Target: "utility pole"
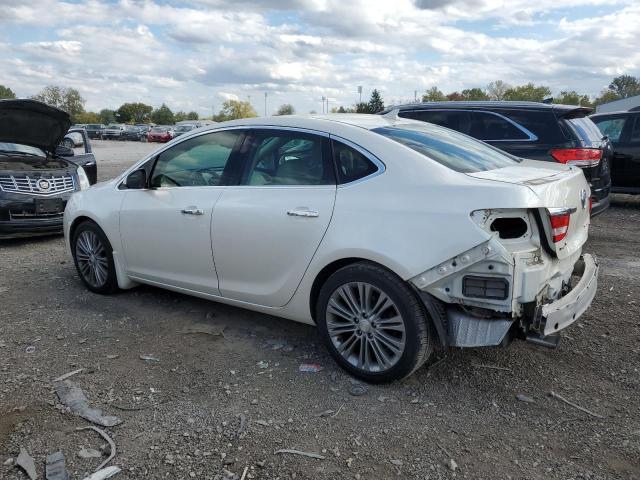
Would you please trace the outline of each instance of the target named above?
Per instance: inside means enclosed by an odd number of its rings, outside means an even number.
[[[325,113],[325,96],[322,96],[322,113]]]
[[[362,86],[358,86],[359,99],[359,103],[362,103],[362,92],[363,88]]]
[[[414,90],[414,102],[417,102],[417,90]]]
[[[265,118],[267,115],[267,93],[265,90],[264,95],[264,104]]]
[[[329,110],[329,97],[327,97],[326,100],[326,112],[327,114],[330,113]]]

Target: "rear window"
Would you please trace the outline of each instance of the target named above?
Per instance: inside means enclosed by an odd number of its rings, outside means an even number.
[[[426,124],[422,125],[407,124],[395,127],[384,127],[373,129],[372,131],[395,141],[455,171],[463,173],[472,173],[506,167],[518,164],[520,160],[477,140],[449,129]]]
[[[577,118],[565,119],[564,122],[579,138],[581,140],[588,143],[597,143],[602,139],[603,135],[590,118],[586,117],[579,117]]]

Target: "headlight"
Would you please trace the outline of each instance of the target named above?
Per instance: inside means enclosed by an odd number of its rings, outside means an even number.
[[[78,178],[80,190],[85,190],[89,188],[90,187],[90,183],[85,171],[81,166],[78,166],[77,171]]]

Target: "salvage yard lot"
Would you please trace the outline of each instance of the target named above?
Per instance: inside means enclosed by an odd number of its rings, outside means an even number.
[[[356,383],[333,364],[312,327],[146,286],[109,297],[89,293],[80,283],[61,237],[0,242],[0,326],[0,478],[23,479],[26,475],[5,462],[25,447],[35,460],[41,479],[46,455],[62,449],[73,479],[92,472],[104,459],[80,459],[76,453],[83,447],[99,449],[104,442],[93,432],[73,430],[89,423],[64,411],[50,382],[54,377],[84,367],[72,380],[83,389],[92,406],[123,419],[122,425],[106,429],[118,446],[114,464],[124,469],[117,478],[240,478],[247,467],[246,478],[363,478],[452,478],[627,479],[640,477],[640,199],[615,195],[612,207],[593,221],[586,251],[596,254],[601,264],[598,294],[590,310],[566,332],[558,350],[547,350],[517,341],[506,349],[454,350],[404,381],[384,386],[365,386],[363,395],[353,396]],[[100,181],[111,178],[159,145],[145,143],[94,141]],[[320,454],[323,459],[274,453],[283,448]],[[548,395],[552,391],[601,417],[595,417]],[[316,363],[324,367],[319,373],[299,372],[302,363]]]

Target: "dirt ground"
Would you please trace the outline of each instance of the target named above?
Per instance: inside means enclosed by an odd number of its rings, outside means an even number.
[[[602,266],[598,294],[590,310],[565,333],[559,348],[551,351],[518,341],[505,349],[456,349],[404,381],[384,386],[364,386],[364,395],[354,396],[360,385],[336,367],[323,348],[315,328],[150,287],[142,287],[112,296],[91,295],[80,283],[61,237],[0,242],[0,479],[25,479],[26,475],[11,464],[23,446],[35,459],[39,478],[44,478],[45,455],[62,450],[72,479],[83,479],[106,458],[106,444],[95,432],[74,430],[90,423],[63,410],[53,388],[51,379],[83,367],[71,380],[83,389],[91,405],[122,419],[121,425],[104,429],[118,445],[113,464],[123,469],[116,478],[223,479],[302,479],[451,479],[640,479],[640,199],[617,195],[611,208],[593,221],[586,251],[596,254]],[[111,177],[158,145],[95,141],[101,180]],[[82,447],[102,450],[102,458],[79,458]],[[284,448],[319,454],[322,459],[276,452]],[[317,373],[299,372],[302,363],[317,363],[324,368]],[[597,415],[592,416],[549,395],[551,391]],[[516,399],[517,394],[530,397],[531,403]]]

